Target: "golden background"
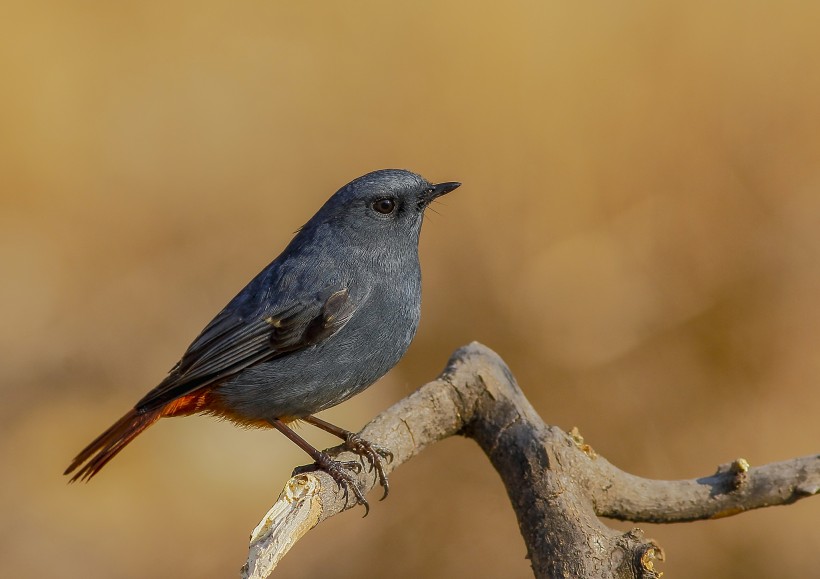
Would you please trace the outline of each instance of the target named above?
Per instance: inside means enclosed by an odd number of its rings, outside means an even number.
[[[164,421],[139,438],[89,485],[68,485],[60,474],[73,455],[160,380],[200,329],[255,273],[276,256],[297,229],[341,184],[383,166],[413,169],[436,181],[459,180],[465,184],[428,213],[421,244],[425,296],[421,329],[405,360],[375,387],[323,416],[353,429],[439,373],[454,348],[477,339],[502,354],[542,418],[567,430],[576,425],[600,454],[634,474],[665,479],[698,477],[741,455],[755,465],[818,452],[820,356],[820,4],[805,2],[570,3],[528,2],[52,2],[11,0],[0,18],[0,279],[0,460],[0,575],[7,577],[236,577],[250,532],[305,454],[274,431],[246,431],[206,418]],[[524,545],[499,480],[473,442],[452,438],[394,472],[391,496],[362,521],[359,509],[324,523],[299,543],[280,566],[280,577],[529,577]],[[820,499],[717,521],[667,526],[640,525],[667,549],[666,577],[803,577],[820,563]],[[307,426],[301,431],[319,447],[334,441]]]

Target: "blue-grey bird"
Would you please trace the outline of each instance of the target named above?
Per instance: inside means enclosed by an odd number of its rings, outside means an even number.
[[[359,177],[336,192],[297,233],[285,250],[263,270],[203,329],[165,379],[118,421],[81,451],[63,474],[75,473],[71,480],[89,480],[125,446],[160,418],[204,414],[230,419],[238,424],[276,428],[299,446],[347,492],[351,488],[360,504],[369,507],[349,470],[359,463],[339,463],[306,442],[287,425],[299,419],[340,437],[351,450],[367,458],[377,472],[386,497],[388,488],[380,459],[391,455],[350,432],[313,416],[361,392],[389,371],[404,355],[415,334],[420,318],[421,287],[418,242],[425,209],[433,200],[461,186],[456,182],[433,184],[406,170],[381,170]]]

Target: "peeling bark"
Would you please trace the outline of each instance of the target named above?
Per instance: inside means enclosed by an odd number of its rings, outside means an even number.
[[[378,416],[361,431],[360,436],[393,452],[393,460],[384,466],[387,474],[435,442],[459,433],[476,441],[502,478],[520,527],[536,577],[635,578],[660,577],[654,563],[663,560],[663,552],[654,541],[645,539],[639,528],[622,534],[605,526],[598,517],[641,522],[668,523],[718,518],[762,507],[789,504],[820,492],[820,454],[752,468],[743,458],[718,468],[716,474],[692,480],[656,481],[633,476],[616,468],[584,442],[577,430],[568,434],[544,423],[526,399],[506,365],[494,352],[476,342],[456,351],[441,375]],[[322,521],[356,505],[325,472],[317,471],[293,476],[276,502],[252,534],[248,560],[242,570],[242,578],[266,578],[297,540]],[[363,493],[379,484],[375,473],[363,469],[358,478]],[[340,460],[354,460],[358,457],[337,447],[328,451]]]

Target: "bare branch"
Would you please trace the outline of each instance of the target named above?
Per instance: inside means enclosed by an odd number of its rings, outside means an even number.
[[[637,522],[670,523],[720,518],[763,507],[791,504],[820,492],[820,455],[813,455],[751,468],[743,458],[719,467],[715,474],[697,479],[676,481],[660,481],[645,479],[623,472],[601,458],[589,473],[590,495],[595,502],[596,511],[600,516]]]
[[[638,528],[625,534],[605,527],[598,516],[635,521],[674,522],[727,516],[755,508],[789,503],[820,492],[820,455],[754,468],[741,459],[719,469],[715,475],[691,481],[654,481],[636,477],[620,471],[586,445],[578,433],[568,434],[543,422],[521,392],[508,368],[494,352],[475,342],[455,352],[442,375],[382,413],[362,430],[362,437],[392,451],[395,459],[384,468],[389,473],[436,441],[458,433],[476,440],[503,480],[520,525],[536,577],[658,577],[653,561],[664,557],[656,543],[644,539]],[[295,475],[252,535],[249,557],[241,576],[249,578],[267,577],[291,546],[312,527],[356,504],[347,500],[330,476],[320,471]],[[364,493],[377,485],[376,474],[363,469],[358,480]],[[337,447],[329,451],[341,460],[354,460],[358,457]]]

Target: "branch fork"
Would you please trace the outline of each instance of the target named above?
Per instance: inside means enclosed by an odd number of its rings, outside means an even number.
[[[757,467],[740,458],[719,467],[715,474],[694,480],[658,481],[640,478],[617,469],[585,442],[576,428],[569,433],[544,423],[529,403],[508,368],[497,354],[479,343],[473,343],[456,351],[439,377],[377,416],[360,432],[361,438],[391,451],[394,459],[383,464],[386,475],[439,440],[458,434],[477,441],[504,482],[536,577],[655,578],[661,575],[654,565],[665,557],[660,547],[637,528],[624,533],[606,527],[598,517],[639,522],[668,523],[719,518],[762,507],[789,504],[820,493],[820,454]],[[248,579],[267,578],[291,547],[315,525],[356,505],[326,472],[315,471],[295,475],[251,535],[249,555],[241,576]],[[379,484],[378,474],[364,467],[356,476],[363,494]],[[355,460],[360,457],[339,447],[327,451],[341,460]]]

